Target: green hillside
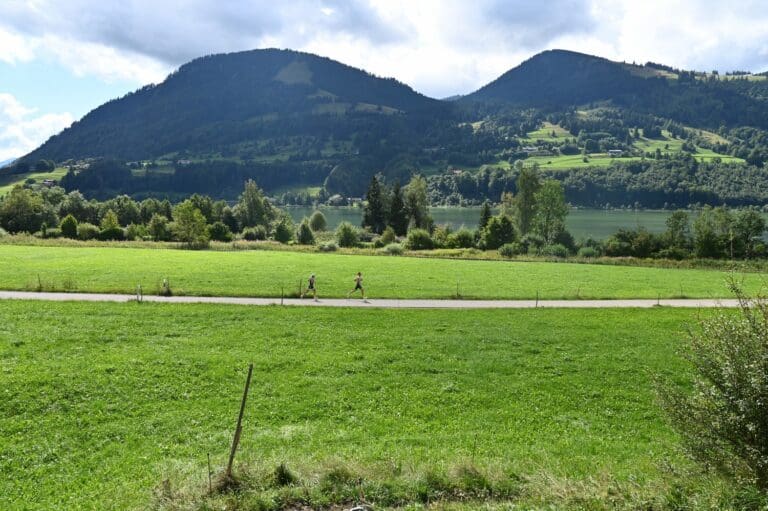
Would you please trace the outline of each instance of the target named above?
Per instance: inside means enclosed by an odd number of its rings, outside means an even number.
[[[26,175],[41,158],[73,170],[61,179],[66,191],[81,190],[86,196],[104,198],[122,194],[179,198],[198,192],[225,199],[235,199],[245,180],[253,179],[267,192],[283,202],[303,204],[332,197],[362,197],[373,174],[381,173],[388,182],[407,182],[413,174],[427,175],[430,181],[430,197],[434,204],[476,204],[486,199],[498,201],[502,192],[515,192],[516,161],[554,171],[587,171],[578,189],[566,187],[569,201],[577,205],[628,204],[661,207],[665,204],[764,204],[768,196],[768,81],[757,75],[722,75],[679,70],[660,64],[628,64],[564,50],[550,50],[535,56],[475,92],[450,101],[433,100],[392,79],[384,79],[320,56],[286,50],[258,50],[202,57],[182,66],[159,85],[151,85],[101,106],[9,168],[0,170],[4,184],[19,183],[7,174]],[[614,175],[611,180],[594,172]]]

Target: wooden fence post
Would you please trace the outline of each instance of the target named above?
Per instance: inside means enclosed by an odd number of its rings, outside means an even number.
[[[242,430],[242,420],[243,416],[253,370],[253,366],[252,362],[249,366],[248,373],[242,399],[238,418],[228,463],[226,473],[227,480],[232,478],[232,470],[235,454],[239,443]]]

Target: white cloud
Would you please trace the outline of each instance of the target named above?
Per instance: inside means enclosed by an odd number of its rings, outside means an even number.
[[[46,139],[67,127],[74,121],[73,116],[68,113],[54,113],[40,114],[34,109],[26,107],[19,102],[13,95],[6,93],[0,93],[0,161],[23,156],[43,143]]]
[[[0,26],[0,62],[15,64],[19,62],[27,62],[33,60],[35,53],[35,45],[29,37],[25,37],[11,31]]]
[[[105,80],[128,78],[138,84],[160,81],[170,70],[200,55],[270,46],[315,52],[385,76],[393,76],[432,96],[471,92],[537,52],[552,48],[563,48],[601,55],[613,59],[643,62],[652,60],[684,68],[761,71],[768,67],[768,12],[762,0],[743,0],[727,3],[717,0],[661,0],[641,2],[634,0],[553,0],[544,4],[521,0],[290,0],[278,2],[267,0],[187,0],[182,3],[151,0],[67,0],[5,0],[0,3],[0,62],[23,62],[39,57],[54,58],[80,76],[96,76]]]

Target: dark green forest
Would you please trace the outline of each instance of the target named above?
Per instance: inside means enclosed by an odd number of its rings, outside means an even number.
[[[71,169],[60,185],[103,200],[123,193],[138,198],[156,196],[179,200],[195,192],[230,200],[237,196],[245,181],[252,178],[268,193],[289,202],[324,201],[333,196],[362,197],[372,176],[379,175],[389,183],[406,183],[415,173],[427,177],[432,203],[459,204],[499,201],[502,192],[515,193],[514,182],[522,166],[540,165],[543,175],[562,181],[569,203],[592,206],[683,207],[694,204],[764,205],[768,191],[768,79],[757,75],[719,75],[679,70],[659,64],[633,65],[556,49],[535,56],[473,93],[448,102],[431,99],[392,79],[381,78],[323,57],[286,50],[258,50],[198,58],[176,70],[161,84],[148,86],[101,106],[1,173],[22,173],[52,162]],[[606,158],[611,151],[621,157]]]

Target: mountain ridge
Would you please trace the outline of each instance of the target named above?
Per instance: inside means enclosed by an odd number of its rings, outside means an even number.
[[[768,79],[735,75],[726,77],[683,71],[661,64],[629,64],[567,50],[549,50],[531,57],[471,94],[442,101],[430,98],[391,78],[382,78],[328,58],[290,50],[267,49],[199,57],[180,67],[159,84],[148,86],[102,105],[22,159],[19,165],[33,166],[37,160],[75,161],[96,158],[115,161],[98,166],[78,165],[61,181],[66,190],[78,189],[98,197],[127,192],[134,195],[207,193],[220,197],[233,197],[246,179],[254,179],[267,191],[321,189],[325,195],[361,196],[375,173],[388,180],[406,182],[414,173],[435,177],[435,192],[449,202],[479,195],[470,189],[479,186],[495,197],[514,180],[511,173],[517,162],[564,167],[617,167],[644,159],[663,160],[681,152],[684,157],[674,166],[694,169],[699,161],[760,166],[768,159]],[[437,183],[439,175],[476,174],[489,166],[495,172],[472,185],[462,180]]]

